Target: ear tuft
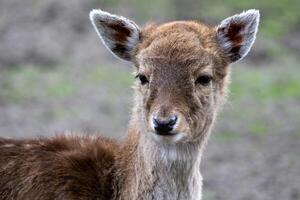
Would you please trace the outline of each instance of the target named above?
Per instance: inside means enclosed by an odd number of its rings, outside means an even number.
[[[137,25],[132,21],[121,16],[114,15],[99,9],[95,9],[90,12],[90,19],[98,35],[107,48],[115,55],[120,58],[128,61],[132,61],[132,53],[134,49],[139,41],[140,31]]]
[[[258,28],[260,16],[259,10],[252,9],[236,15],[235,15],[224,20],[221,23],[217,28],[217,39],[219,44],[221,48],[230,59],[232,63],[240,60],[246,56],[250,50],[255,40]]]

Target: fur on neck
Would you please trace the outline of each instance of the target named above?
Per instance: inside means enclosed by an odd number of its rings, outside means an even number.
[[[128,137],[120,153],[120,161],[117,165],[117,176],[119,177],[118,186],[118,193],[115,195],[117,200],[147,200],[151,199],[160,200],[197,200],[201,199],[202,178],[200,172],[200,163],[202,150],[200,141],[187,144],[161,144],[151,139],[146,135],[132,129],[129,129]]]

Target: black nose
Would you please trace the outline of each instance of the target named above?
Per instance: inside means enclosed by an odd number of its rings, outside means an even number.
[[[154,128],[157,134],[162,135],[173,135],[170,133],[173,129],[175,124],[176,124],[177,120],[177,116],[173,116],[165,120],[162,120],[157,117],[154,117],[153,120]]]

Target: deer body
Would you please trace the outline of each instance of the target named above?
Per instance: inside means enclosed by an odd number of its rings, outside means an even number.
[[[118,16],[99,10],[93,10],[90,14],[91,21],[105,46],[117,57],[134,63],[136,76],[134,105],[133,112],[125,141],[121,143],[97,136],[80,136],[76,134],[63,134],[52,139],[20,140],[0,139],[0,199],[61,199],[134,200],[201,200],[202,178],[200,171],[200,162],[202,153],[219,108],[226,96],[229,76],[229,64],[238,61],[248,53],[254,41],[259,19],[259,13],[255,10],[250,10],[223,20],[218,27],[210,27],[199,22],[187,21],[172,22],[160,25],[150,25],[141,29],[133,22],[123,17]]]

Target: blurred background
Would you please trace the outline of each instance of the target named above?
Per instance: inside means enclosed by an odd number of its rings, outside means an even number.
[[[300,0],[229,0],[225,2],[221,0],[154,0],[150,1],[130,0],[25,0],[0,0],[0,136],[11,137],[51,136],[64,130],[98,133],[117,138],[124,138],[132,104],[132,91],[130,87],[133,81],[131,66],[114,58],[99,41],[88,19],[89,11],[93,8],[99,8],[134,19],[140,26],[149,21],[163,22],[179,19],[198,19],[216,26],[222,19],[250,8],[255,8],[261,10],[261,22],[257,40],[248,57],[244,60],[232,66],[232,78],[231,91],[227,102],[219,117],[203,159],[201,168],[204,179],[204,200],[300,200],[300,17]]]

